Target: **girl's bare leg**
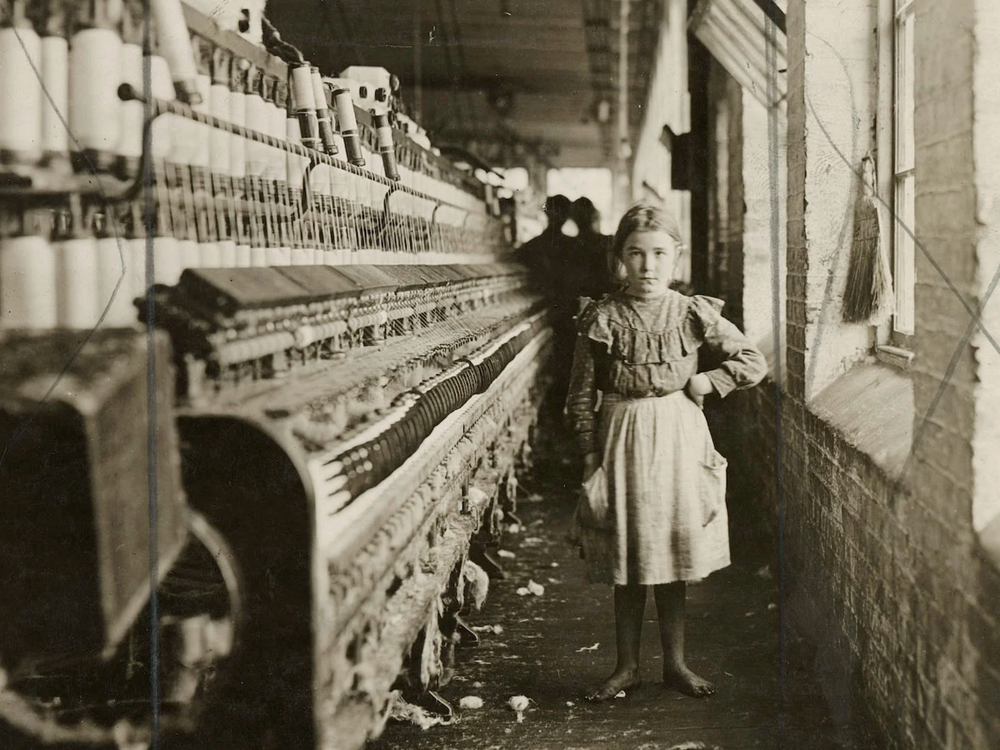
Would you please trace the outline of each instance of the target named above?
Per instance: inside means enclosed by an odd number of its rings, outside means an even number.
[[[595,692],[587,697],[591,701],[602,702],[612,698],[622,690],[639,686],[639,657],[642,623],[647,594],[646,586],[640,585],[614,586],[617,657],[617,663],[614,672]]]
[[[688,669],[686,665],[684,652],[685,634],[685,614],[686,584],[682,582],[654,585],[654,595],[657,609],[664,662],[663,675],[665,686],[676,688],[681,692],[694,697],[704,697],[715,693],[714,686]]]

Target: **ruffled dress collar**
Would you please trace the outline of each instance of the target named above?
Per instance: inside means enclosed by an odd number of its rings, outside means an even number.
[[[714,298],[701,296],[690,297],[671,290],[661,297],[651,298],[640,298],[620,292],[611,294],[587,306],[580,317],[579,326],[580,333],[605,346],[613,357],[629,364],[651,364],[668,362],[686,357],[694,353],[704,340],[705,334],[719,319],[723,301]]]

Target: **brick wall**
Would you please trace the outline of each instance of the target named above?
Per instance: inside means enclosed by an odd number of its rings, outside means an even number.
[[[974,490],[973,453],[976,437],[977,350],[969,343],[976,330],[957,294],[965,296],[974,309],[980,309],[977,259],[982,217],[977,215],[977,170],[987,162],[977,162],[974,147],[974,93],[985,94],[990,86],[974,92],[975,1],[953,0],[949,3],[917,5],[916,46],[915,136],[917,175],[916,236],[927,252],[917,252],[915,302],[916,317],[914,382],[916,414],[914,456],[907,482],[913,490],[902,504],[913,519],[910,536],[923,553],[918,562],[934,596],[925,603],[930,622],[940,624],[934,640],[929,639],[925,660],[913,663],[920,685],[932,693],[931,716],[937,720],[933,737],[941,748],[951,732],[968,735],[978,748],[1000,746],[1000,714],[980,701],[997,700],[987,692],[1000,667],[996,621],[998,599],[983,596],[995,592],[995,568],[980,564],[972,516]]]
[[[743,327],[748,336],[759,344],[774,366],[775,332],[777,328],[782,364],[785,358],[783,345],[786,256],[785,186],[787,178],[785,163],[786,143],[782,112],[777,112],[778,125],[776,142],[772,145],[768,127],[768,112],[753,96],[742,91],[742,123],[738,136],[742,153],[742,194],[743,212],[742,243]],[[771,190],[771,166],[772,146],[776,158],[775,171],[776,191]],[[772,263],[776,261],[778,270],[776,279]]]
[[[731,456],[734,476],[733,521],[744,532],[776,542],[780,564],[784,620],[816,644],[816,665],[835,720],[846,730],[861,734],[865,747],[910,748],[994,748],[1000,746],[1000,625],[996,614],[1000,596],[1000,574],[995,563],[980,552],[971,534],[955,527],[932,510],[934,488],[918,493],[901,493],[886,471],[797,399],[784,395],[776,401],[773,384],[765,384],[749,393],[737,395],[728,418],[755,422],[757,428]],[[776,440],[777,402],[780,406],[781,440]]]
[[[856,175],[865,152],[874,147],[871,124],[876,61],[873,30],[876,3],[872,0],[840,0],[810,5],[808,16],[803,2],[788,3],[788,298],[787,302],[789,362],[789,383],[792,393],[810,399],[855,363],[864,359],[870,346],[867,326],[841,324],[842,299],[847,276],[854,205],[861,187]]]
[[[727,203],[728,226],[721,239],[725,246],[722,254],[728,258],[721,281],[726,293],[725,297],[728,307],[728,316],[742,328],[744,324],[744,227],[745,212],[743,172],[744,155],[742,134],[744,113],[742,88],[726,74],[723,94],[726,98],[728,113],[726,137],[728,144],[728,156],[727,173],[729,177],[725,198]]]
[[[804,632],[816,645],[816,664],[835,722],[858,735],[858,747],[980,749],[1000,747],[1000,574],[974,534],[994,515],[1000,439],[1000,356],[934,265],[920,253],[917,261],[913,450],[898,461],[879,461],[816,409],[825,386],[865,359],[869,344],[855,327],[842,325],[829,311],[839,312],[837,257],[845,257],[837,229],[851,177],[837,176],[819,120],[840,146],[869,137],[869,112],[859,122],[849,106],[836,113],[836,80],[844,68],[867,69],[874,53],[874,8],[840,2],[812,4],[791,0],[788,7],[787,388],[779,396],[772,382],[730,398],[724,442],[731,460],[732,520],[741,533],[771,539],[780,561],[784,621]],[[1000,257],[1000,161],[994,144],[1000,104],[988,88],[997,68],[987,53],[974,57],[975,36],[995,27],[1000,8],[990,0],[955,0],[918,4],[916,118],[917,238],[973,309],[982,311],[985,327],[1000,336],[1000,304],[987,298]],[[863,106],[875,98],[875,75],[855,75],[848,99]],[[747,224],[741,254],[746,264],[760,266],[747,252]],[[744,120],[741,150],[751,153],[749,131]],[[833,89],[829,107],[814,92]],[[859,50],[859,40],[867,38],[870,50]],[[715,294],[729,292],[718,279]]]
[[[806,279],[809,266],[806,250],[805,225],[806,196],[805,191],[806,167],[805,46],[805,4],[794,0],[788,4],[786,20],[787,38],[787,150],[786,155],[787,175],[787,203],[786,336],[787,386],[789,394],[802,398],[805,392],[806,310]]]

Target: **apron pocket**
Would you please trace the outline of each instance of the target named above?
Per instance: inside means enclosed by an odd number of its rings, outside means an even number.
[[[703,513],[702,525],[706,526],[718,517],[720,509],[724,506],[726,494],[726,474],[728,462],[723,456],[713,449],[708,461],[701,463],[700,499]]]
[[[609,498],[607,476],[603,467],[599,467],[594,473],[581,487],[580,496],[577,512],[580,523],[584,526],[599,529],[608,528],[613,523],[609,509]]]

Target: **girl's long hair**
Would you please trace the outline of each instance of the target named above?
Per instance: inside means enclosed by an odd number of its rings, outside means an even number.
[[[635,232],[650,231],[664,231],[681,249],[683,244],[678,223],[672,213],[663,208],[649,204],[639,203],[628,209],[621,219],[609,249],[607,261],[609,271],[613,280],[623,284],[625,280],[624,264],[621,256],[628,238]]]

